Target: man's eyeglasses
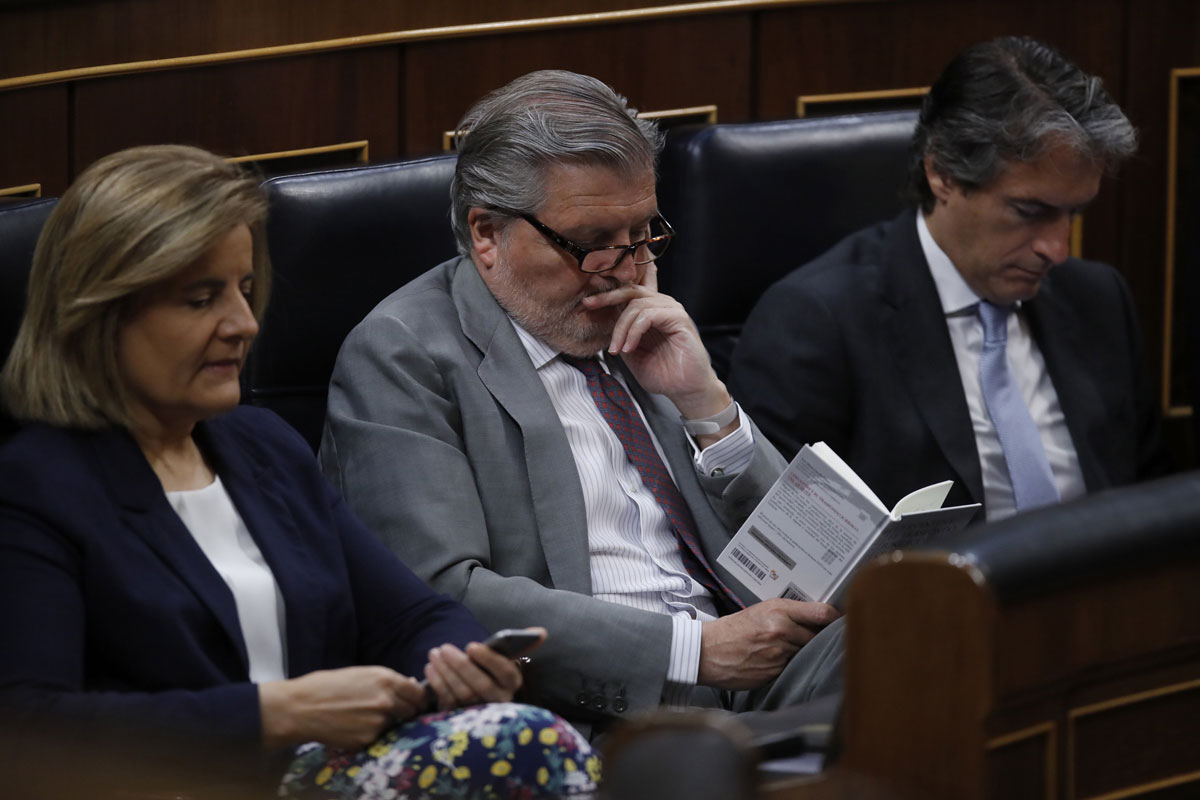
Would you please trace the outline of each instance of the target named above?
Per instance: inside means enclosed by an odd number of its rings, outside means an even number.
[[[647,238],[627,245],[613,245],[588,248],[578,245],[555,231],[530,214],[520,213],[513,215],[522,218],[552,242],[557,245],[577,260],[581,271],[585,273],[601,273],[617,268],[627,256],[632,258],[635,265],[643,265],[656,261],[667,249],[676,232],[661,214],[657,215],[650,221]]]

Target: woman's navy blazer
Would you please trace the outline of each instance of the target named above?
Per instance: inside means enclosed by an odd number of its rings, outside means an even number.
[[[139,732],[196,742],[212,740],[257,756],[261,737],[257,688],[248,681],[248,662],[233,596],[167,500],[161,484],[131,436],[121,429],[82,433],[33,424],[0,448],[0,701],[14,721],[64,719],[73,733],[97,742],[119,725],[134,725]],[[487,634],[462,605],[429,589],[348,512],[339,495],[325,482],[305,441],[273,413],[245,406],[196,426],[195,439],[222,481],[277,580],[286,610],[286,667],[290,676],[349,665],[380,664],[420,678],[429,648],[449,641],[460,646]]]

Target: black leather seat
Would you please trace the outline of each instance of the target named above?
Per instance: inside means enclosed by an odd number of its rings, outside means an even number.
[[[1048,506],[927,542],[919,550],[951,552],[961,563],[970,564],[1000,603],[1010,604],[1048,595],[1071,587],[1180,560],[1194,560],[1200,552],[1200,471],[1192,471],[1083,496],[1067,503]]]
[[[659,207],[679,234],[663,259],[659,285],[683,304],[697,324],[719,375],[725,377],[731,352],[746,316],[765,289],[792,269],[816,257],[849,233],[895,215],[903,208],[909,143],[916,121],[916,112],[905,111],[771,122],[683,127],[669,131],[660,164]]]
[[[411,161],[274,178],[263,183],[269,197],[268,240],[273,269],[272,301],[245,371],[248,401],[274,410],[301,432],[314,448],[318,446],[324,419],[328,384],[340,345],[351,329],[381,300],[419,274],[456,254],[449,218],[449,189],[456,157],[441,156]]]
[[[0,364],[6,360],[18,330],[25,306],[27,285],[36,243],[44,223],[57,202],[57,198],[41,198],[0,204]],[[0,411],[0,441],[4,440],[15,429],[15,423],[4,413]]]

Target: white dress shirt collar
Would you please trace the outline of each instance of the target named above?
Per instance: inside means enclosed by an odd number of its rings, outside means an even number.
[[[946,315],[960,314],[971,310],[981,299],[968,284],[949,257],[934,239],[929,229],[924,213],[917,212],[917,232],[924,255],[935,283],[943,311]],[[1016,301],[1014,308],[1020,307],[1020,301]]]
[[[556,357],[560,352],[526,330],[518,323],[509,317],[513,327],[530,357],[535,370],[539,370]]]
[[[917,212],[917,232],[924,255],[935,283],[944,313],[948,315],[961,312],[978,303],[980,298],[969,286],[949,257],[935,241],[929,229],[924,213]]]

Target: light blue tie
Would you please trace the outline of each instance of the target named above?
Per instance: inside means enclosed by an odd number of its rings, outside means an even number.
[[[1059,497],[1050,466],[1036,425],[1009,368],[1006,356],[1007,322],[1011,307],[994,305],[982,300],[978,306],[983,332],[983,343],[980,359],[980,377],[983,396],[1002,448],[1012,484],[1016,507],[1020,511],[1057,502]]]

